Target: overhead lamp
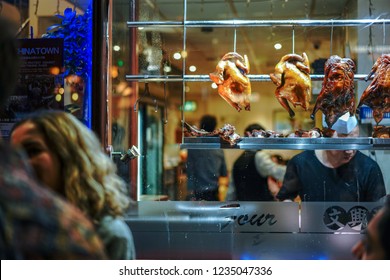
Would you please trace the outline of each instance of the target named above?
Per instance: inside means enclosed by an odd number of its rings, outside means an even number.
[[[278,50],[282,48],[282,45],[280,43],[276,43],[274,46],[275,49]]]
[[[177,60],[181,59],[181,54],[178,52],[177,52],[173,54],[173,58]]]
[[[195,72],[197,70],[196,66],[192,65],[189,67],[189,71],[191,72]]]

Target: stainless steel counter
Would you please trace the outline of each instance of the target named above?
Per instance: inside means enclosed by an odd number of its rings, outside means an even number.
[[[213,137],[184,137],[183,143],[179,146],[183,149],[251,149],[255,150],[264,149],[273,149],[304,150],[313,150],[317,149],[322,150],[347,150],[351,149],[356,150],[386,150],[390,149],[390,139],[384,139],[368,137],[344,138],[297,138],[299,137],[293,138],[284,137],[278,138],[266,138],[244,137],[235,145],[231,145],[217,136]]]
[[[184,202],[180,201],[150,202],[137,202],[137,208],[131,213],[125,219],[133,233],[138,259],[285,259],[352,259],[351,248],[361,237],[364,216],[367,212],[374,213],[381,207],[382,203],[342,202],[304,202],[300,204],[293,202]]]

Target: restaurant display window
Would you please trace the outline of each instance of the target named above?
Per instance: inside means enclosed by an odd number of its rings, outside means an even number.
[[[390,21],[378,11],[388,10],[385,1],[256,1],[145,1],[113,2],[110,44],[111,121],[113,149],[123,154],[135,144],[140,155],[127,162],[131,193],[138,206],[128,215],[128,222],[136,237],[155,241],[140,246],[140,258],[162,258],[305,259],[351,259],[349,248],[359,238],[363,228],[362,219],[368,213],[375,213],[383,200],[366,200],[357,192],[353,194],[353,201],[344,197],[334,201],[326,199],[328,190],[325,183],[321,193],[326,201],[311,200],[309,196],[297,196],[292,202],[240,200],[232,192],[233,168],[237,159],[245,152],[263,150],[281,164],[287,164],[293,157],[306,151],[330,151],[357,150],[376,165],[383,178],[383,186],[377,194],[384,195],[390,192],[389,177],[386,170],[389,158],[388,130],[390,117],[385,104],[381,107],[362,99],[363,94],[373,80],[373,76],[365,79],[378,58],[389,52],[386,34]],[[217,198],[212,201],[194,201],[192,176],[187,161],[190,153],[205,149],[223,151],[227,171],[218,180]],[[330,137],[325,127],[339,126],[338,119],[345,118],[345,125],[351,116],[355,116],[360,131],[358,137]],[[338,62],[329,58],[336,55],[351,67],[346,77],[326,72],[326,65]],[[350,89],[344,89],[353,99],[333,100],[324,88],[334,86],[342,80]],[[215,130],[203,131],[201,121],[206,114],[216,118]],[[247,133],[244,128],[253,123],[259,123],[263,129]],[[208,154],[198,161],[201,170],[207,169]]]

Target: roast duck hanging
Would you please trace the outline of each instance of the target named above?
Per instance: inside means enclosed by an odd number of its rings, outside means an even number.
[[[329,129],[332,128],[333,124],[343,115],[349,111],[351,117],[355,114],[354,78],[355,64],[351,58],[341,58],[336,55],[332,56],[326,61],[324,71],[324,79],[322,84],[322,88],[316,101],[311,117],[313,120],[317,111],[321,110],[325,116],[325,121]]]
[[[370,84],[363,93],[360,99],[359,103],[357,107],[358,111],[363,104],[369,107],[373,110],[373,117],[377,125],[383,119],[384,113],[390,112],[390,54],[382,54],[376,61],[371,70],[371,71],[365,79],[367,81],[371,76],[375,74],[374,78]]]
[[[289,113],[290,117],[294,117],[295,115],[289,104],[290,101],[294,107],[301,106],[304,110],[308,110],[311,97],[311,85],[309,60],[305,52],[302,56],[295,54],[288,54],[282,57],[279,63],[275,67],[275,72],[270,75],[271,80],[277,87],[275,91],[276,98],[280,103]]]
[[[250,111],[250,104],[251,86],[250,81],[247,75],[249,73],[250,67],[248,57],[244,54],[244,58],[239,54],[235,52],[229,52],[224,55],[217,65],[215,72],[209,74],[210,79],[217,85],[219,95],[239,112],[243,109]]]

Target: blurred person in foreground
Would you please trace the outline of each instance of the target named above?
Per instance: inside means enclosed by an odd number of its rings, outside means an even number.
[[[131,201],[125,189],[125,182],[116,174],[116,165],[104,152],[96,135],[91,131],[74,116],[62,111],[39,111],[15,124],[11,132],[11,144],[15,147],[23,148],[29,158],[30,163],[40,181],[50,189],[56,192],[81,209],[86,215],[92,219],[98,234],[103,242],[109,259],[135,259],[135,250],[133,238],[130,228],[123,219],[123,215],[128,208]]]
[[[279,164],[272,159],[272,155],[262,150],[245,150],[237,159],[234,163],[230,180],[229,181],[229,200],[248,201],[275,201],[274,195],[279,191],[279,187],[277,185],[277,181],[282,181],[286,170],[286,166]],[[254,130],[266,130],[259,124],[251,124],[245,129],[244,134],[250,133]]]
[[[371,218],[365,231],[365,234],[362,240],[358,241],[352,248],[352,253],[357,259],[370,260],[390,260],[390,200],[387,196],[387,200],[382,208]]]
[[[0,134],[0,259],[106,259],[104,248],[100,239],[97,235],[92,224],[81,211],[51,191],[44,188],[37,182],[30,167],[26,163],[26,158],[20,153],[14,150],[4,143]],[[8,98],[12,93],[15,87],[19,71],[19,62],[15,38],[16,30],[11,23],[0,18],[0,106],[5,106]]]
[[[386,192],[382,173],[380,168],[376,162],[359,151],[353,150],[307,150],[295,156],[288,162],[286,172],[281,189],[277,195],[277,199],[282,201],[289,200],[293,200],[299,195],[301,201],[330,201],[363,202],[376,201],[385,196]],[[359,137],[359,128],[357,120],[355,116],[349,117],[349,112],[346,115],[339,118],[332,128],[335,131],[332,137]]]
[[[227,168],[223,150],[219,149],[189,149],[187,155],[186,169],[187,171],[187,187],[188,191],[187,200],[194,200],[219,201],[219,182],[221,177],[227,177]],[[216,129],[217,121],[216,117],[211,115],[205,115],[201,118],[200,125],[200,129],[210,132],[214,131]]]

